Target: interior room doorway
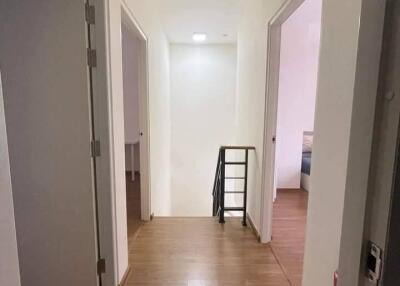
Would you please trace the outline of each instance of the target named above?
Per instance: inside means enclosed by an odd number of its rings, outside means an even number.
[[[123,75],[124,125],[125,143],[124,141],[125,152],[126,186],[128,234],[128,238],[136,232],[142,221],[150,220],[151,212],[150,202],[149,153],[148,94],[147,71],[147,40],[130,11],[123,4],[121,12],[122,60]]]
[[[262,217],[263,225],[262,238],[263,242],[271,241],[271,246],[275,254],[285,270],[287,276],[293,285],[301,285],[304,252],[308,199],[312,169],[311,165],[315,104],[316,100],[322,2],[318,0],[306,0],[302,1],[292,1],[282,8],[269,26],[270,47],[269,45],[268,82],[265,152],[266,156],[264,167],[265,177],[265,191],[270,209],[264,205],[264,209],[269,211]]]

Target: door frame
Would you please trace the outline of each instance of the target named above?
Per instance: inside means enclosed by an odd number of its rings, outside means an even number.
[[[102,286],[110,286],[119,285],[118,245],[117,228],[117,189],[115,160],[116,154],[114,139],[115,134],[114,125],[115,115],[113,111],[115,90],[114,83],[116,79],[113,70],[113,52],[114,46],[119,46],[114,42],[116,35],[112,30],[117,18],[121,27],[122,16],[129,20],[141,38],[145,40],[141,52],[142,56],[141,67],[144,71],[145,76],[140,79],[141,98],[140,107],[145,106],[146,112],[142,114],[140,126],[144,135],[141,140],[147,140],[148,144],[140,144],[148,148],[142,151],[146,155],[141,157],[148,159],[140,165],[144,168],[143,180],[147,181],[142,186],[142,190],[146,190],[142,198],[142,217],[145,221],[150,219],[151,209],[150,163],[149,132],[150,124],[149,120],[148,55],[148,45],[147,38],[124,0],[120,0],[116,3],[110,0],[99,1],[93,0],[88,0],[90,5],[95,6],[95,23],[90,27],[92,48],[96,50],[97,59],[92,78],[93,98],[94,124],[96,131],[96,140],[100,141],[101,156],[96,157],[96,177],[98,192],[99,249],[101,254],[101,258],[105,259],[105,273],[101,275]]]
[[[275,194],[276,178],[276,146],[275,142],[277,126],[278,107],[280,62],[281,40],[281,33],[282,25],[301,5],[306,0],[287,0],[281,7],[268,23],[267,77],[266,82],[266,98],[265,103],[264,126],[263,158],[262,167],[262,182],[260,220],[261,221],[260,238],[262,243],[267,243],[271,241],[272,237],[272,226],[273,202]]]
[[[105,261],[106,272],[101,275],[101,281],[103,286],[111,286],[118,285],[118,261],[117,244],[116,221],[116,198],[115,189],[114,148],[112,141],[113,136],[112,121],[112,90],[110,70],[110,58],[108,54],[110,49],[110,40],[108,36],[108,24],[110,20],[109,5],[108,1],[87,0],[89,4],[95,7],[95,23],[90,25],[90,35],[91,47],[96,50],[97,56],[96,68],[92,68],[92,92],[93,100],[92,105],[95,134],[96,138],[92,139],[100,141],[101,156],[95,158],[96,162],[96,175],[95,179],[97,183],[98,233],[98,245],[101,256]]]
[[[367,205],[368,189],[371,164],[371,156],[374,133],[376,105],[379,83],[383,35],[387,0],[380,1],[362,0],[360,21],[359,29],[356,70],[353,95],[352,114],[350,125],[350,132],[344,200],[338,268],[339,276],[338,285],[358,285],[360,280],[361,260],[363,252],[363,241]]]
[[[395,160],[393,168],[393,178],[392,185],[390,202],[389,204],[387,230],[385,247],[384,252],[385,253],[381,280],[385,283],[392,283],[399,279],[398,269],[397,265],[399,260],[398,255],[399,254],[398,239],[400,235],[400,231],[398,222],[400,218],[400,125],[398,122],[397,131],[395,156]],[[370,214],[373,211],[369,211]]]
[[[140,175],[141,211],[141,219],[148,222],[151,218],[151,204],[150,155],[150,130],[149,107],[148,66],[148,39],[131,11],[124,1],[121,1],[121,21],[136,37],[140,39],[139,62],[139,118],[140,140]]]

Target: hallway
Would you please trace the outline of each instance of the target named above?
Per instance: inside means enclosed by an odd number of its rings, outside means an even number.
[[[226,225],[220,225],[214,218],[156,218],[151,222],[143,225],[129,247],[129,262],[132,269],[125,285],[156,286],[243,286],[247,285],[258,286],[284,286],[289,284],[269,245],[263,245],[259,243],[250,228],[243,228],[239,219],[227,219]]]
[[[235,218],[227,219],[226,225],[220,225],[215,218],[157,218],[148,223],[141,223],[140,218],[140,178],[137,174],[135,181],[131,181],[129,173],[127,179],[128,226],[129,248],[129,262],[131,269],[125,285],[158,286],[241,286],[245,285],[262,286],[270,286],[301,285],[308,192],[298,190],[279,190],[277,199],[274,205],[273,240],[271,244],[265,245],[260,244],[250,228],[243,228],[239,219]]]

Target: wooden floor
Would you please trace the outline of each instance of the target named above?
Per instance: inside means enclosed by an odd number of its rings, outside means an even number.
[[[302,277],[305,237],[308,197],[308,192],[301,190],[279,190],[277,193],[277,198],[274,204],[273,217],[273,238],[271,246],[275,254],[285,273],[293,286],[301,286]]]
[[[137,223],[137,214],[132,208],[139,203],[132,203],[129,199],[138,197],[129,193],[128,187],[128,217],[133,215],[128,226],[129,236],[129,262],[131,270],[124,285],[153,286],[282,286],[298,285],[299,278],[300,260],[303,250],[296,247],[302,247],[300,232],[295,221],[302,223],[302,219],[295,219],[297,212],[291,208],[303,208],[302,200],[304,194],[278,194],[275,213],[274,226],[275,240],[272,244],[266,245],[260,244],[250,228],[243,228],[239,218],[228,218],[225,225],[221,225],[213,218],[157,218],[146,224]],[[298,239],[288,239],[284,233],[286,228],[287,235],[295,235]],[[296,246],[292,249],[290,244],[291,240]],[[299,201],[291,203],[291,198]],[[279,219],[282,224],[275,224]]]
[[[247,285],[260,286],[281,286],[290,285],[281,268],[274,256],[269,245],[263,245],[258,242],[250,229],[241,227],[240,219],[235,218],[227,219],[226,225],[220,225],[217,220],[210,218],[156,218],[151,222],[142,226],[133,242],[129,248],[129,260],[132,270],[125,285],[156,286],[243,286]]]
[[[141,220],[141,205],[140,198],[141,200],[140,193],[140,175],[136,173],[134,182],[131,179],[131,174],[130,172],[126,174],[126,183],[127,191],[126,195],[127,199],[127,215],[128,237],[128,242],[130,245],[135,237],[135,235],[140,227],[143,223]]]

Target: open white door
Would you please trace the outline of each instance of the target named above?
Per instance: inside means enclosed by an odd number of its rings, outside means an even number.
[[[99,284],[96,265],[99,256],[96,240],[96,209],[91,150],[92,130],[91,126],[89,69],[87,63],[87,31],[85,7],[85,1],[45,0],[26,1],[16,0],[2,0],[0,4],[0,64],[3,75],[3,87],[12,179],[21,279],[22,285],[37,286],[53,285],[62,286],[81,285],[94,286]]]

